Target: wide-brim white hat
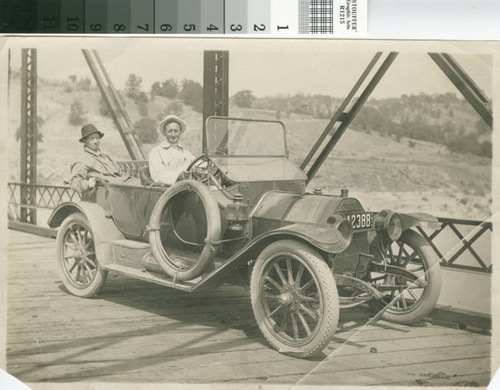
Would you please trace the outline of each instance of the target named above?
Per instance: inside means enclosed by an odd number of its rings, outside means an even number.
[[[180,126],[181,134],[184,132],[187,126],[186,122],[176,115],[172,114],[171,115],[167,115],[160,123],[158,127],[159,132],[164,135],[165,133],[165,128],[167,124],[171,122],[175,122],[179,124]]]

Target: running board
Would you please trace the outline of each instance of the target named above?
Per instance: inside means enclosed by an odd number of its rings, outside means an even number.
[[[109,270],[114,271],[127,276],[146,281],[181,290],[188,292],[192,292],[194,287],[201,279],[200,277],[189,281],[176,281],[172,278],[166,275],[159,274],[154,272],[150,272],[144,269],[142,270],[118,264],[108,264],[105,268]]]

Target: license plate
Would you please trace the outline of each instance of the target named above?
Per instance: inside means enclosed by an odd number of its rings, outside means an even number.
[[[373,214],[369,212],[363,212],[361,213],[357,213],[349,214],[345,216],[347,220],[351,223],[353,230],[367,229],[371,228],[373,225]]]

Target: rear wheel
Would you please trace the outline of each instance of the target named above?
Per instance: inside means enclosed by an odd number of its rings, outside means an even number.
[[[370,306],[376,311],[384,310],[382,316],[383,320],[405,324],[413,323],[421,320],[427,316],[435,306],[440,294],[441,286],[441,272],[437,257],[434,254],[428,242],[416,232],[411,230],[406,230],[402,235],[399,240],[391,244],[385,256],[388,265],[400,267],[412,272],[424,283],[420,285],[400,276],[387,273],[370,273],[369,278],[376,288],[387,293],[383,299],[371,302]],[[374,255],[380,257],[379,249],[373,246]]]
[[[74,295],[81,297],[92,297],[102,288],[106,280],[108,272],[101,267],[96,256],[94,239],[90,225],[86,217],[79,213],[69,215],[60,227],[56,238],[58,270],[63,283],[67,290]]]
[[[302,243],[291,240],[282,240],[269,245],[259,256],[253,268],[251,280],[251,298],[254,315],[261,331],[270,344],[278,351],[295,357],[306,358],[321,352],[330,341],[336,330],[339,314],[339,302],[335,280],[327,265],[316,251]]]

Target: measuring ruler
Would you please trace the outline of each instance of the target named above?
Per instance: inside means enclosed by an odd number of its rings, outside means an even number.
[[[38,0],[17,3],[7,0],[2,0],[2,10],[0,17],[0,33],[75,34],[198,34],[300,35],[304,34],[359,35],[366,34],[367,18],[367,0]]]

